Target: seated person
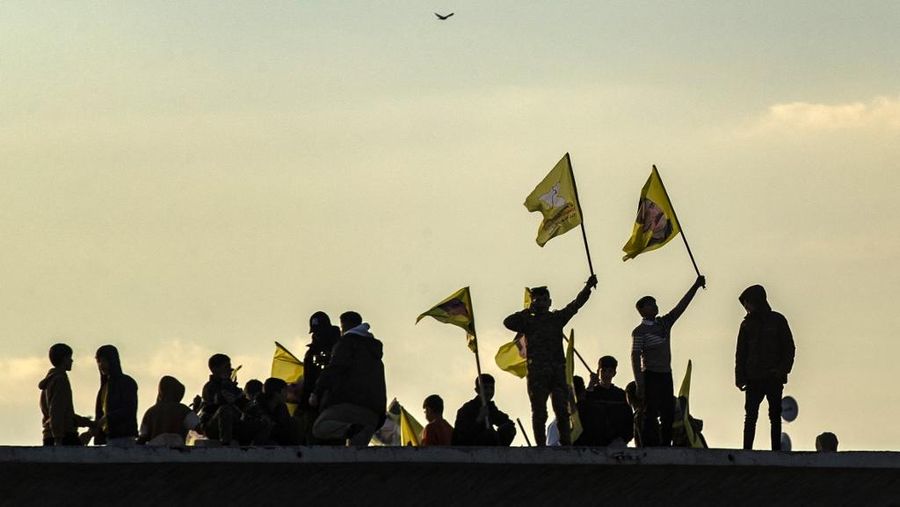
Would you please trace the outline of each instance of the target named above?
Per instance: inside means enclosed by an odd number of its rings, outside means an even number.
[[[428,422],[422,433],[420,446],[444,446],[451,445],[453,429],[450,425],[443,417],[444,402],[440,396],[434,394],[429,396],[424,400],[423,407],[425,413],[425,417]]]
[[[579,412],[584,430],[578,442],[579,445],[624,447],[634,436],[634,415],[626,397],[626,392],[613,384],[612,381],[617,372],[617,360],[611,356],[604,356],[599,359],[598,370],[598,375],[594,377],[582,403],[579,403]]]
[[[242,409],[246,402],[242,391],[231,377],[233,370],[230,359],[226,354],[215,354],[209,358],[208,364],[211,374],[208,382],[204,385],[202,393],[202,407],[200,415],[202,432],[211,440],[218,440],[224,445],[230,445],[237,442],[240,434]]]
[[[253,420],[253,432],[252,443],[258,445],[298,445],[298,439],[296,422],[290,415],[285,400],[285,394],[287,385],[284,380],[276,378],[270,378],[265,381],[262,393],[249,405],[245,415],[245,421],[247,421],[246,414],[252,414]]]
[[[506,414],[500,411],[492,400],[495,392],[495,380],[490,374],[483,374],[476,379],[475,397],[466,403],[458,410],[452,437],[452,446],[509,446],[516,434],[516,429],[514,424]],[[486,407],[482,405],[482,400],[479,390],[479,380],[483,389],[485,398],[488,403]],[[484,422],[487,418],[489,426]]]
[[[183,447],[188,431],[195,429],[199,424],[199,417],[188,407],[181,403],[185,392],[185,386],[172,376],[163,376],[159,381],[157,403],[145,412],[140,427],[137,443],[158,446]]]

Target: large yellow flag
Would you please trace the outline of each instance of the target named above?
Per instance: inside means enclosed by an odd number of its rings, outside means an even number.
[[[442,301],[430,309],[418,316],[416,323],[425,317],[430,316],[441,322],[455,325],[465,330],[467,334],[468,346],[472,352],[477,352],[477,345],[473,309],[469,287],[465,287],[452,294]]]
[[[517,334],[513,340],[501,346],[495,356],[495,362],[500,369],[508,372],[520,378],[527,376],[527,345],[525,336],[522,334]],[[525,287],[524,304],[525,310],[531,307],[531,297],[530,290]]]
[[[566,154],[528,196],[524,204],[527,209],[532,212],[540,211],[544,217],[539,227],[536,242],[542,247],[552,238],[562,234],[581,224],[582,219],[579,210],[569,154]]]
[[[654,165],[650,176],[642,189],[638,205],[637,214],[631,237],[623,248],[625,254],[623,261],[633,258],[642,253],[656,249],[666,244],[680,232],[680,227],[671,204],[657,170]]]
[[[400,422],[400,446],[420,446],[420,442],[422,434],[423,427],[413,416],[408,413],[404,407],[400,404],[400,414],[399,418]]]
[[[574,386],[574,329],[571,329],[567,346],[566,355],[566,380],[568,385],[569,393],[568,411],[570,415],[571,443],[575,442],[582,434],[583,430],[577,408]]]
[[[289,384],[297,383],[303,376],[303,362],[286,349],[285,347],[276,341],[274,346],[276,346],[271,369],[271,377],[282,379]]]

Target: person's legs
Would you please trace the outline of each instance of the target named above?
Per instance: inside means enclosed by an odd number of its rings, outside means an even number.
[[[569,391],[565,376],[565,369],[564,365],[554,365],[558,368],[554,368],[550,393],[551,402],[557,422],[557,426],[560,437],[560,445],[571,445],[571,431],[569,415]]]
[[[749,385],[745,389],[745,418],[743,434],[743,448],[746,450],[752,450],[758,416],[759,406],[764,396],[764,390],[759,389]]]
[[[373,412],[363,407],[350,404],[337,404],[323,410],[313,425],[313,434],[315,438],[320,440],[343,441],[349,438],[352,445],[364,446],[368,444],[376,429],[375,427],[378,421],[378,416]]]
[[[658,373],[646,371],[644,373],[644,405],[642,430],[641,434],[642,438],[642,443],[644,447],[651,447],[660,445],[660,434],[658,421],[661,413],[663,400],[660,393],[661,389]]]
[[[772,450],[775,451],[781,450],[781,426],[782,404],[783,384],[776,381],[772,385],[767,387],[765,395],[768,405],[768,412],[770,424],[770,433]]]
[[[546,424],[548,416],[546,407],[547,399],[550,394],[548,383],[538,371],[533,372],[529,370],[527,378],[529,399],[531,405],[532,415],[533,435],[537,446],[542,447],[546,445]]]
[[[664,447],[668,447],[672,445],[672,439],[674,416],[675,407],[674,402],[673,381],[671,373],[660,374],[659,390],[660,402],[660,445]]]

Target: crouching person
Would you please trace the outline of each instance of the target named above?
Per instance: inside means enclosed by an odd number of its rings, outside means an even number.
[[[198,416],[187,406],[181,403],[185,392],[185,386],[172,376],[163,376],[160,380],[158,390],[157,403],[145,412],[139,429],[138,444],[144,444],[154,446],[183,447],[188,431],[196,429],[200,421]]]
[[[367,446],[375,431],[383,424],[385,418],[386,396],[382,344],[369,330],[369,324],[363,322],[359,314],[351,311],[340,315],[342,335],[335,345],[330,362],[321,373],[309,401],[312,407],[319,407],[321,411],[313,426],[313,435],[318,441],[331,442],[347,442],[355,446]]]
[[[209,358],[208,364],[211,374],[208,382],[204,385],[202,393],[201,428],[208,439],[220,441],[224,445],[231,445],[238,442],[240,431],[242,411],[241,407],[246,401],[243,396],[243,392],[231,378],[233,370],[230,359],[226,354],[215,354]]]

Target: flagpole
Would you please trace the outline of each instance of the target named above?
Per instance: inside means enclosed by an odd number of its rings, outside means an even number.
[[[478,385],[479,393],[482,402],[482,406],[487,409],[488,403],[481,380],[482,371],[481,370],[479,349],[477,339],[477,334],[473,334],[473,340],[475,344],[475,353],[477,373],[477,377],[476,384]],[[491,429],[491,425],[489,419],[489,410],[485,417],[485,425],[487,429]],[[474,315],[473,317],[473,332],[474,330]]]
[[[516,420],[528,446],[528,447],[532,447],[532,445],[527,433],[520,419],[521,418],[516,418]]]
[[[584,225],[584,214],[583,214],[578,193],[577,186],[571,161],[570,154],[567,152],[565,156],[567,160],[571,178],[572,178],[573,189],[575,196],[576,203],[580,218],[583,239],[591,276],[594,276],[594,272]]]
[[[573,351],[574,353],[578,358],[586,369],[587,369],[593,376],[594,372],[580,354],[573,346]],[[564,333],[563,337],[566,342],[570,340],[566,337]]]
[[[668,194],[664,184],[655,164],[651,166],[657,175],[664,194],[669,203],[672,210],[673,217],[678,225],[680,230],[681,236],[685,245],[693,266],[698,277],[702,275],[699,270],[686,237],[682,224],[678,217],[671,199]],[[576,195],[577,197],[577,190]]]

